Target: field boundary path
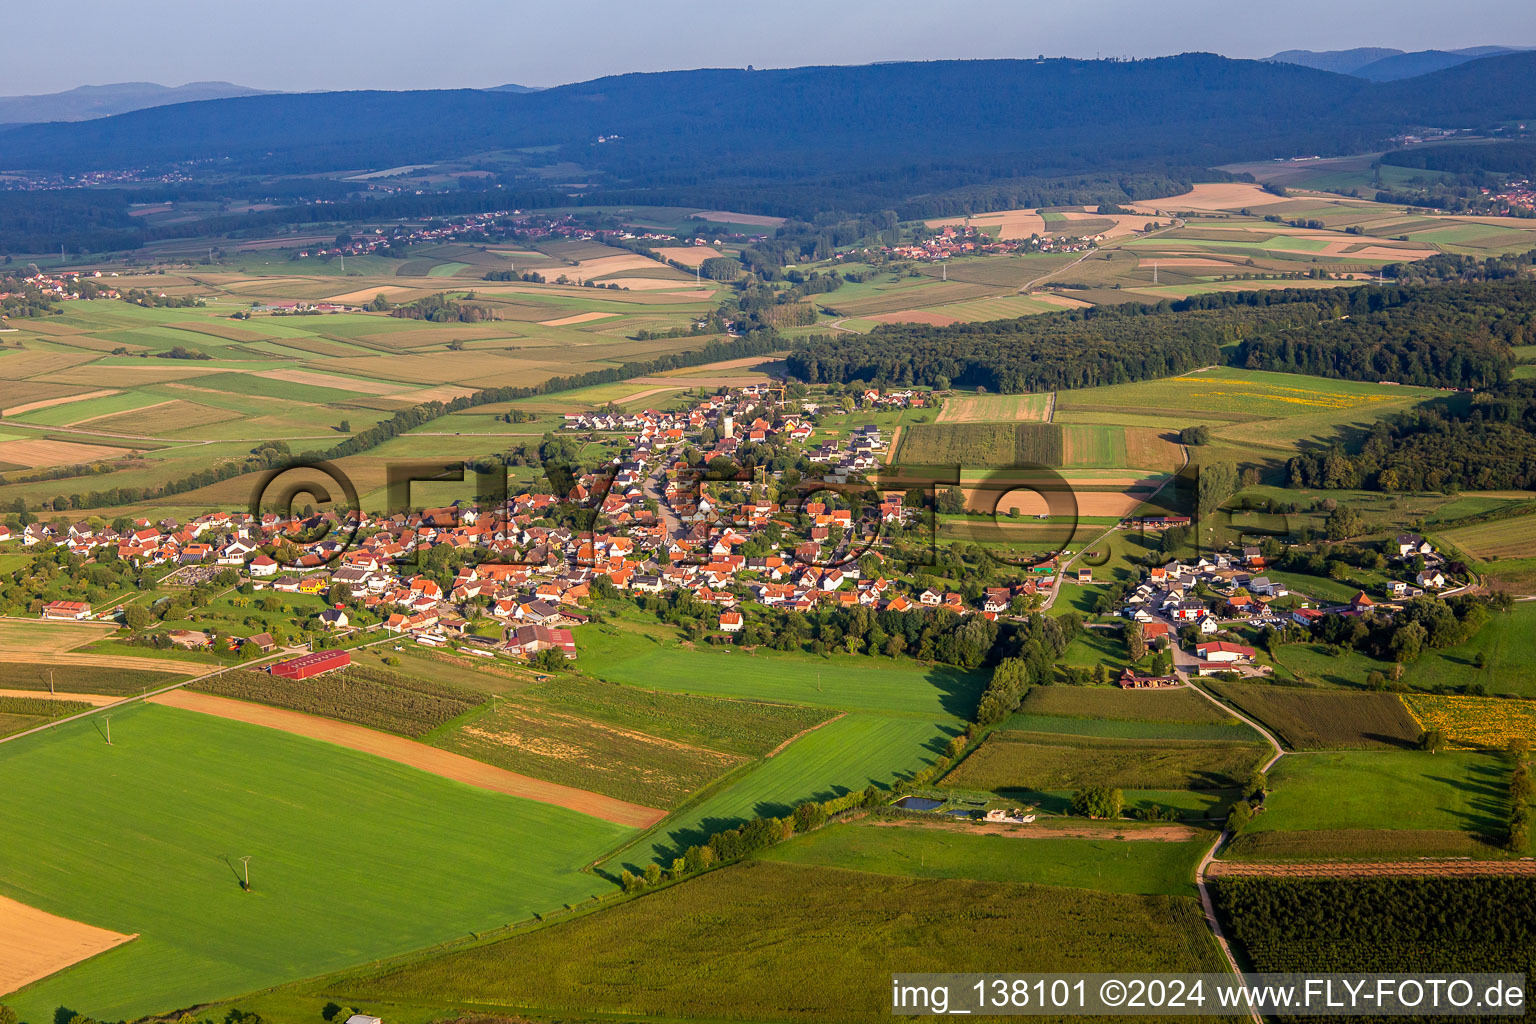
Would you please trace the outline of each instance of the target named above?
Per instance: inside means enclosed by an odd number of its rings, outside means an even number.
[[[1046,273],[1024,284],[1017,289],[1017,294],[1025,294],[1038,283],[1058,274],[1074,268],[1099,250],[1095,247],[1088,250],[1071,263]]]
[[[627,827],[647,827],[667,816],[666,811],[635,804],[583,790],[522,775],[407,738],[348,723],[299,712],[179,688],[150,696],[147,702],[265,727],[351,749],[478,788],[558,806]]]
[[[1208,880],[1216,853],[1232,834],[1224,828],[1203,856],[1195,871],[1195,881],[1208,926],[1232,972],[1241,982],[1243,973],[1237,962],[1214,909],[1214,903],[1209,891]],[[1186,683],[1188,687],[1229,715],[1238,719],[1257,731],[1271,746],[1273,753],[1260,770],[1267,772],[1286,752],[1275,736],[1264,726],[1220,701],[1198,685]],[[1257,1011],[1251,1011],[1251,1017],[1256,1022],[1263,1020]]]

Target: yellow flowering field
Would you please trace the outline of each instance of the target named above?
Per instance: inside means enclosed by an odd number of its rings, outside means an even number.
[[[1536,745],[1536,701],[1475,696],[1455,696],[1404,694],[1402,698],[1409,711],[1425,730],[1436,729],[1442,731],[1450,742],[1462,746],[1489,748],[1502,748],[1511,738],[1524,737]]]

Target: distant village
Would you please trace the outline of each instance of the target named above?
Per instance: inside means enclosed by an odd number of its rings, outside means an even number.
[[[962,225],[946,225],[936,235],[905,244],[881,247],[878,251],[888,257],[910,259],[926,262],[936,262],[959,256],[983,254],[1038,253],[1079,253],[1093,250],[1106,236],[1099,234],[1080,236],[1048,233],[1017,239],[997,239],[973,227]]]

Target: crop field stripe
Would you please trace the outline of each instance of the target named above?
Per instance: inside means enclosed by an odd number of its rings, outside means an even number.
[[[365,753],[482,789],[554,805],[627,827],[647,827],[664,818],[666,812],[518,774],[417,742],[348,723],[213,695],[179,690],[150,699],[154,703],[287,732]]]

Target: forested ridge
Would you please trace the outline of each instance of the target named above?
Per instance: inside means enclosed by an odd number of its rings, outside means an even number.
[[[1230,179],[1213,165],[1286,153],[1365,152],[1393,134],[1427,123],[1487,124],[1523,115],[1536,104],[1536,54],[1511,54],[1405,81],[1378,84],[1297,66],[1190,53],[1141,61],[1027,60],[938,61],[754,71],[715,69],[615,76],[526,94],[464,90],[266,95],[178,104],[84,122],[22,126],[6,132],[5,169],[69,174],[102,169],[212,167],[224,182],[159,183],[85,196],[61,188],[27,211],[0,201],[0,250],[127,249],[197,225],[149,225],[127,218],[128,201],[151,202],[184,188],[224,202],[264,194],[285,208],[210,219],[211,233],[295,223],[569,205],[568,189],[552,196],[536,166],[495,165],[491,179],[421,199],[432,209],[407,210],[387,199],[356,212],[317,175],[341,169],[418,164],[488,153],[539,150],[552,162],[582,166],[594,183],[575,202],[612,205],[684,205],[804,218],[894,210],[906,219],[1015,207],[1115,203],[1179,194],[1193,181]]]

